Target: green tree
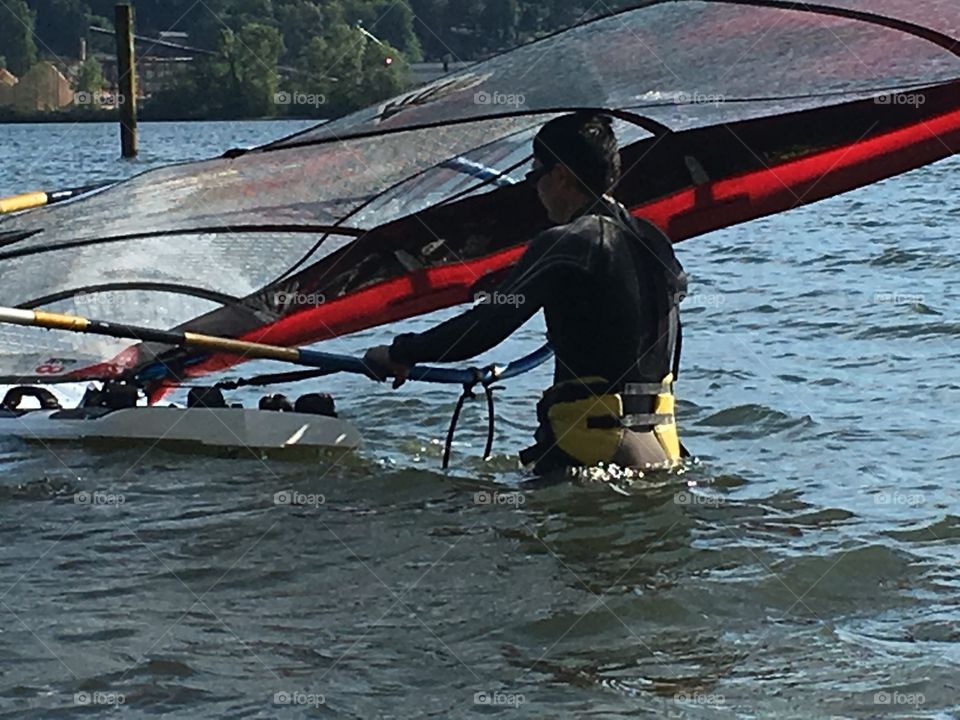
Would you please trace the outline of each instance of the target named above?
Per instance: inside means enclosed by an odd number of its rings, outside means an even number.
[[[189,44],[210,50],[216,49],[220,32],[231,18],[229,9],[237,4],[236,0],[160,0],[84,0],[89,7],[93,18],[104,18],[104,25],[95,19],[93,23],[112,29],[117,1],[127,1],[134,6],[137,34],[149,37],[156,37],[163,31],[180,31],[189,33]],[[240,26],[231,26],[235,31]]]
[[[350,26],[359,23],[381,41],[398,49],[411,61],[419,61],[422,57],[422,48],[414,28],[414,12],[407,3],[394,0],[354,0],[347,5],[345,15]]]
[[[82,0],[30,0],[36,15],[35,31],[41,51],[65,57],[77,57],[79,50],[80,40],[88,38],[88,28],[90,24],[90,7]]]
[[[148,108],[152,111],[159,108],[166,116],[193,119],[204,119],[221,117],[225,114],[221,106],[223,98],[222,86],[227,81],[228,67],[219,57],[202,57],[193,62],[189,68],[179,70],[173,82],[165,88],[155,93],[149,101]]]
[[[95,93],[100,91],[104,84],[104,79],[101,65],[95,58],[90,57],[80,66],[78,76],[77,87],[78,91],[90,93]]]
[[[574,25],[583,17],[589,6],[567,0],[545,0],[542,4],[546,13],[545,18],[546,30],[550,32]]]
[[[279,26],[283,35],[285,50],[284,61],[293,64],[301,57],[312,40],[325,34],[330,27],[346,24],[342,5],[338,2],[328,2],[321,5],[311,0],[284,0],[276,9]]]
[[[232,4],[231,0],[204,0],[203,5],[195,5],[191,10],[185,10],[186,14],[175,26],[168,26],[161,29],[183,30],[189,33],[189,44],[200,48],[216,50],[219,46],[221,34],[225,28],[225,24],[228,17],[228,7]],[[191,4],[195,1],[189,0]],[[235,30],[239,28],[230,28]]]
[[[438,60],[451,53],[449,36],[450,30],[443,21],[446,16],[447,0],[409,0],[414,16],[413,28],[419,40],[425,59]]]
[[[283,42],[280,33],[276,28],[258,23],[245,24],[234,36],[232,47],[228,53],[234,80],[234,86],[238,91],[239,109],[241,115],[263,116],[276,114],[274,98],[279,86],[278,61],[283,52]]]
[[[10,71],[17,75],[24,75],[36,61],[36,48],[33,37],[35,22],[35,15],[24,0],[6,0],[4,4],[0,6],[0,46],[6,58]]]
[[[296,64],[299,73],[287,83],[292,92],[320,93],[325,96],[329,112],[336,114],[354,106],[357,86],[362,80],[361,54],[366,40],[360,31],[341,22],[329,27],[323,36],[314,37],[306,46]],[[290,108],[295,112],[307,112],[307,109],[296,107]]]
[[[401,51],[387,44],[374,41],[357,28],[341,23],[328,28],[325,34],[310,41],[297,62],[298,73],[285,84],[291,93],[322,94],[327,98],[323,114],[338,115],[373,103],[403,91],[408,86],[409,66]],[[317,108],[293,106],[289,110],[296,114],[317,114]]]
[[[138,34],[155,37],[162,31],[188,31],[193,41],[202,33],[208,42],[204,47],[215,48],[218,30],[224,26],[218,18],[224,16],[226,7],[233,4],[233,0],[205,0],[201,3],[194,0],[83,0],[89,5],[91,14],[109,19],[109,28],[112,26],[117,1],[130,2],[134,7]]]
[[[494,49],[499,49],[513,43],[516,37],[519,18],[519,6],[517,0],[486,0],[480,19],[482,31],[492,42],[490,46]]]
[[[278,87],[277,63],[283,49],[282,39],[276,28],[254,23],[245,25],[238,33],[228,29],[222,30],[216,56],[198,59],[178,80],[171,88],[156,95],[151,104],[175,115],[198,118],[217,117],[261,117],[275,114],[277,109],[274,100]]]
[[[451,53],[455,58],[466,59],[477,58],[484,51],[485,42],[480,29],[480,17],[484,6],[474,0],[448,0],[444,6],[442,20],[448,29],[446,37]]]
[[[405,90],[409,82],[409,66],[402,53],[386,44],[382,45],[370,41],[365,44],[361,58],[361,80],[354,98],[355,107],[359,108],[396,95]]]
[[[256,24],[273,24],[275,16],[275,11],[272,0],[230,0],[226,5],[226,11],[221,20],[233,29],[242,29],[245,25]]]

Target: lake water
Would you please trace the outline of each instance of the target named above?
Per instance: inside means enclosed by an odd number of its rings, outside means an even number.
[[[960,317],[960,162],[957,158],[830,201],[689,241],[678,250],[690,276],[679,419],[684,440],[700,461],[683,473],[617,492],[609,486],[559,486],[501,494],[497,505],[478,501],[477,494],[524,481],[514,458],[534,430],[534,401],[551,376],[547,367],[510,382],[498,401],[496,456],[480,461],[485,430],[481,403],[467,406],[449,473],[439,470],[441,447],[457,390],[408,384],[397,393],[360,378],[334,377],[310,388],[335,393],[341,411],[365,433],[366,449],[346,462],[315,465],[192,457],[142,449],[107,453],[0,442],[0,718],[124,717],[583,718],[953,718],[960,714],[960,488]],[[120,162],[114,125],[0,126],[0,196],[37,187],[58,188],[127,176],[164,163],[207,157],[295,132],[305,123],[144,124],[141,160]],[[427,328],[441,313],[321,346],[357,352],[402,330]],[[538,318],[488,357],[503,361],[522,355],[543,340]],[[276,506],[274,494],[292,490],[316,498],[316,505]]]

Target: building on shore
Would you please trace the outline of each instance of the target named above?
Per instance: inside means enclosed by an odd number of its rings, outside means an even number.
[[[38,62],[23,77],[18,79],[7,71],[0,71],[0,107],[12,107],[21,112],[53,111],[62,109],[72,104],[74,99],[74,93],[70,83],[64,75],[50,62]]]
[[[189,70],[197,55],[215,55],[216,53],[188,46],[189,33],[180,31],[163,31],[156,39],[135,35],[137,87],[137,93],[140,98],[148,98],[157,93],[173,88]],[[101,66],[106,89],[115,94],[119,92],[117,58],[114,50],[115,38],[112,31],[91,27],[92,37],[100,51],[92,53]]]
[[[188,56],[170,57],[150,56],[138,57],[136,63],[138,95],[142,98],[149,97],[158,92],[174,87],[179,79],[189,68],[193,62],[193,58]],[[114,89],[118,88],[118,74],[116,57],[104,54],[96,56],[101,65],[105,82],[108,87]]]
[[[0,69],[0,108],[12,106],[14,101],[14,87],[18,82],[18,78],[5,69]]]

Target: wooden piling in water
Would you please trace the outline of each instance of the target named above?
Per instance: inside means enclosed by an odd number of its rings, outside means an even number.
[[[118,4],[115,8],[115,27],[117,43],[118,92],[121,96],[119,107],[120,113],[122,154],[124,158],[134,158],[138,151],[137,112],[137,88],[134,43],[134,30],[133,7],[128,4]]]

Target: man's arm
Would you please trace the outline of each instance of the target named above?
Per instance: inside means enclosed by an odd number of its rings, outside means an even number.
[[[488,296],[487,301],[423,333],[399,335],[390,347],[389,356],[393,363],[408,366],[425,362],[454,362],[469,359],[496,346],[521,326],[543,306],[552,293],[561,292],[574,267],[584,267],[583,249],[586,245],[564,231],[551,229],[534,238],[506,280]]]

